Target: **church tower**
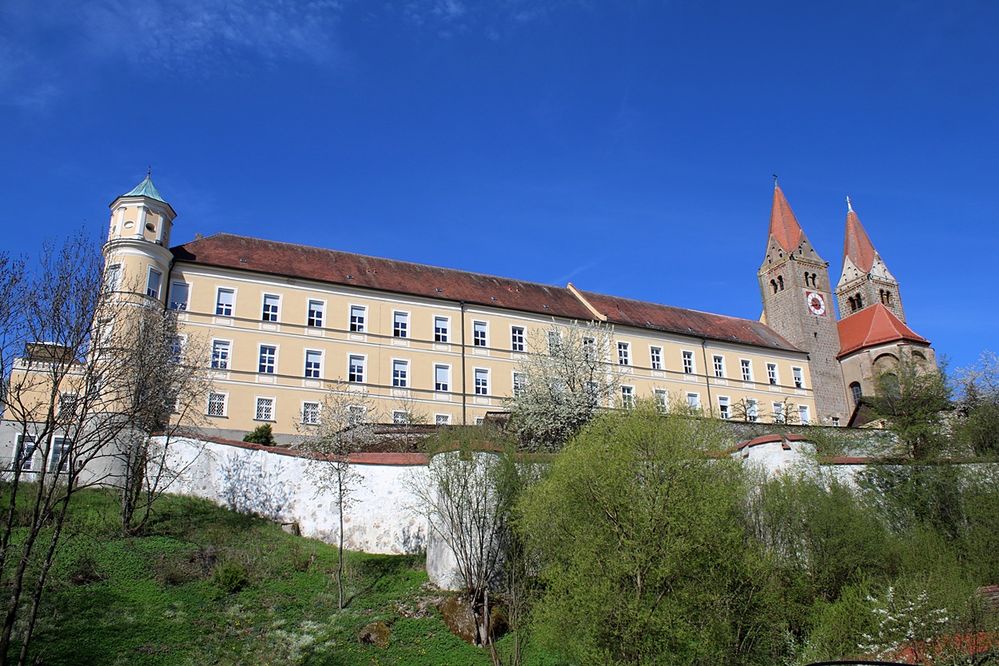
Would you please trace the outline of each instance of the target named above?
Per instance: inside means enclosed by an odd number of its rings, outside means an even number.
[[[841,316],[846,317],[879,303],[885,306],[904,323],[905,317],[900,294],[899,283],[889,270],[880,255],[874,247],[852,206],[851,200],[847,197],[847,210],[843,267],[836,291]]]
[[[160,194],[151,180],[151,174],[147,173],[146,177],[130,191],[117,197],[110,205],[111,215],[107,242],[104,247],[106,279],[115,291],[125,292],[144,302],[165,305],[168,291],[168,280],[172,257],[169,247],[170,235],[176,213]]]
[[[845,397],[842,373],[836,357],[840,349],[837,325],[832,307],[828,263],[821,258],[805,235],[780,187],[775,182],[766,255],[758,273],[766,324],[809,355],[809,365],[819,422],[823,424],[845,424],[849,414]]]

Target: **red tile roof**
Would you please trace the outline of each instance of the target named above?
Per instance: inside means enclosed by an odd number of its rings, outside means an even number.
[[[331,250],[227,234],[217,234],[174,247],[172,251],[176,261],[236,269],[444,300],[457,301],[585,321],[593,320],[593,312],[567,288]],[[761,322],[581,291],[587,300],[612,323],[708,339],[789,351],[800,351]]]
[[[738,451],[752,447],[770,443],[781,443],[783,449],[790,450],[789,442],[805,441],[809,441],[808,438],[802,435],[787,433],[785,434],[772,434],[762,435],[737,443],[731,451]]]
[[[855,212],[850,208],[847,213],[844,252],[844,256],[849,258],[856,267],[864,273],[870,272],[875,259],[876,251],[872,243]]]
[[[873,306],[866,308],[839,321],[838,328],[841,348],[837,358],[839,358],[861,349],[895,341],[905,341],[928,345],[929,341],[915,333],[882,304],[878,303]]]
[[[800,351],[770,328],[761,322],[617,297],[604,295],[586,291],[580,291],[584,298],[611,323],[720,341],[791,351]]]
[[[775,186],[774,191],[770,223],[770,235],[774,237],[784,250],[789,253],[794,252],[804,237],[804,233],[795,216],[785,196],[779,186]]]

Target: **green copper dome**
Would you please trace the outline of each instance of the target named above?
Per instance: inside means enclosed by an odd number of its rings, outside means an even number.
[[[147,173],[146,177],[133,189],[122,196],[126,197],[135,196],[144,196],[164,203],[168,203],[160,194],[154,185],[151,179],[151,174]]]

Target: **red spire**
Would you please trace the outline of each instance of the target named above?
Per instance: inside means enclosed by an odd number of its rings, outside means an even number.
[[[876,250],[853,209],[849,197],[847,197],[848,211],[846,219],[846,227],[844,253],[861,272],[868,273],[872,269],[876,254]]]
[[[805,235],[780,187],[775,183],[770,225],[770,234],[786,252],[791,253],[796,250]]]

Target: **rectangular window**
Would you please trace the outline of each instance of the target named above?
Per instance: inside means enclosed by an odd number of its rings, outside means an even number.
[[[229,368],[231,342],[223,340],[213,340],[212,345],[211,365],[212,369],[224,370]]]
[[[266,294],[263,296],[262,317],[262,321],[269,322],[277,322],[278,320],[280,298],[278,295]]]
[[[758,404],[757,400],[753,399],[747,399],[746,404],[747,420],[750,422],[758,422]]]
[[[809,410],[808,406],[802,405],[799,408],[799,419],[801,425],[810,425],[810,417]]]
[[[393,336],[397,338],[408,338],[409,318],[409,314],[405,312],[399,312],[397,311],[393,313]]]
[[[228,317],[233,315],[235,294],[234,290],[225,288],[218,288],[217,293],[215,314],[218,316],[224,316]]]
[[[169,298],[170,298],[169,309],[184,311],[188,309],[189,296],[190,292],[190,285],[185,282],[171,282]]]
[[[752,382],[752,368],[751,361],[747,359],[741,359],[740,361],[742,377],[742,380],[746,382]]]
[[[320,328],[324,326],[325,304],[323,301],[310,299],[308,302],[307,321],[307,326],[312,327]]]
[[[264,398],[256,397],[255,420],[268,421],[272,421],[274,413],[274,398]]]
[[[321,378],[322,370],[322,352],[317,350],[306,350],[305,355],[305,377],[308,378],[317,379]]]
[[[652,346],[650,349],[650,354],[651,370],[662,370],[662,347]]]
[[[364,407],[355,405],[351,406],[348,406],[348,425],[356,425],[364,422],[366,412]]]
[[[274,374],[275,372],[277,347],[270,345],[260,345],[259,352],[258,373]]]
[[[348,381],[352,383],[363,383],[365,380],[365,357],[358,355],[350,355],[348,359]]]
[[[512,383],[513,395],[516,397],[523,396],[526,385],[526,378],[523,373],[518,372],[514,372],[512,378]]]
[[[719,396],[718,400],[719,406],[719,413],[721,418],[726,420],[731,418],[730,405],[730,399],[727,397]]]
[[[61,393],[59,396],[59,406],[58,413],[60,417],[64,419],[75,415],[77,409],[78,399],[78,395],[74,393]]]
[[[773,415],[773,423],[784,423],[784,405],[781,401],[772,403]]]
[[[449,318],[437,316],[434,319],[434,341],[440,343],[449,343]]]
[[[777,365],[773,363],[767,363],[767,372],[769,384],[774,385],[778,383],[777,369]]]
[[[511,327],[511,350],[515,352],[523,352],[525,349],[525,331],[524,327],[516,326]]]
[[[619,365],[630,365],[630,343],[624,342],[617,342],[618,360]]]
[[[170,350],[171,354],[170,358],[173,363],[178,364],[182,363],[185,343],[186,341],[186,336],[180,335],[176,335],[172,337],[170,344]]]
[[[109,291],[116,291],[120,288],[121,274],[121,264],[112,264],[107,267],[105,275],[105,282],[106,286]]]
[[[633,409],[635,404],[634,399],[634,387],[630,386],[621,386],[621,403],[623,408],[628,409]]]
[[[63,471],[69,471],[69,462],[68,457],[70,453],[72,445],[72,440],[62,437],[54,437],[52,451],[50,452],[49,471],[55,473],[59,472],[60,464],[64,465]]]
[[[407,424],[410,422],[409,413],[403,410],[395,410],[392,414],[394,424],[401,425]]]
[[[549,355],[556,355],[560,349],[561,343],[561,336],[559,331],[547,331],[548,345],[548,349]]]
[[[698,410],[701,408],[700,397],[699,393],[687,393],[686,396],[688,406],[692,409]]]
[[[349,329],[352,332],[365,332],[366,310],[365,306],[350,306]]]
[[[320,422],[320,402],[303,402],[302,409],[302,423],[306,425],[318,425]]]
[[[668,394],[666,389],[654,389],[654,395],[657,407],[660,411],[665,413],[668,408]]]
[[[227,396],[223,393],[216,393],[209,393],[207,407],[207,416],[222,417],[226,416],[226,404]]]
[[[724,364],[724,360],[723,356],[719,355],[713,355],[713,365],[714,373],[717,378],[725,378]]]
[[[32,471],[33,459],[36,448],[35,438],[30,435],[17,434],[17,452],[15,457],[19,466],[22,471]]]
[[[405,360],[393,360],[392,385],[395,387],[404,388],[408,386],[408,376],[409,362]]]
[[[150,268],[147,279],[147,285],[146,292],[147,296],[158,299],[159,298],[162,279],[162,273],[155,269]]]
[[[487,347],[487,323],[482,321],[473,321],[473,344],[477,347]]]
[[[583,354],[585,361],[592,362],[596,360],[596,340],[592,337],[584,337],[582,342],[583,344]]]
[[[689,351],[682,351],[682,360],[683,372],[686,374],[694,374],[694,365],[693,352]]]
[[[449,391],[450,383],[450,367],[446,365],[435,365],[435,391],[444,392]]]
[[[450,414],[435,414],[435,425],[439,426],[446,425],[450,424]]]
[[[488,395],[489,391],[489,374],[487,369],[477,369],[474,370],[474,391],[476,395]]]
[[[792,370],[793,379],[795,387],[800,389],[803,388],[803,372],[802,368],[798,367],[793,367]]]

